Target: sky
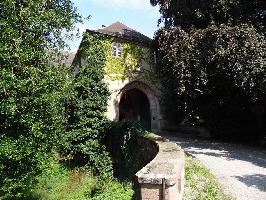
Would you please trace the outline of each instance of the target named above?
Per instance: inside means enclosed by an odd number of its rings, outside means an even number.
[[[79,13],[84,17],[91,16],[91,18],[82,24],[76,24],[77,28],[79,28],[80,32],[83,32],[87,29],[95,30],[96,29],[102,28],[102,24],[106,26],[118,21],[139,32],[153,39],[154,32],[158,29],[157,22],[160,16],[158,7],[151,7],[149,0],[71,0],[77,8]],[[72,51],[76,51],[78,49],[81,39],[81,37],[68,42]]]

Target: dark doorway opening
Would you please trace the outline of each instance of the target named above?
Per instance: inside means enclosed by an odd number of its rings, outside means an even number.
[[[148,130],[151,130],[151,119],[150,106],[149,101],[147,97],[144,93],[137,89],[133,89],[126,91],[123,95],[120,101],[119,108],[119,121],[140,121],[143,126]]]

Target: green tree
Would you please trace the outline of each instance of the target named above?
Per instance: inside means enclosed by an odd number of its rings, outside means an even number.
[[[91,35],[87,32],[83,38],[78,55],[75,62],[78,72],[75,78],[75,93],[69,105],[70,110],[69,129],[71,137],[71,146],[70,148],[74,157],[74,160],[78,160],[79,164],[85,165],[89,170],[104,177],[112,175],[112,169],[111,160],[106,150],[106,147],[103,145],[104,133],[107,122],[106,114],[107,108],[107,102],[109,95],[108,87],[104,81],[104,69],[106,58],[106,52],[104,42],[104,36],[96,35]],[[82,66],[81,62],[86,62]]]
[[[159,5],[162,16],[158,23],[164,22],[166,27],[171,29],[176,26],[181,26],[183,30],[187,30],[192,27],[199,28],[205,28],[212,23],[217,25],[222,24],[227,24],[236,25],[240,23],[250,23],[257,26],[264,25],[265,27],[266,4],[264,0],[255,0],[251,1],[247,0],[149,0],[153,6]]]
[[[0,4],[0,61],[1,65],[0,74],[0,186],[0,199],[12,199],[21,198],[29,192],[37,174],[44,168],[47,159],[54,148],[64,145],[64,140],[66,117],[64,114],[64,103],[70,94],[72,81],[69,75],[67,79],[67,69],[57,66],[52,66],[53,60],[56,56],[51,53],[64,47],[63,37],[62,32],[72,30],[74,23],[81,20],[70,0],[58,0],[54,1],[46,0],[2,0]]]
[[[156,34],[156,43],[158,51],[158,59],[159,69],[162,81],[165,88],[166,99],[176,99],[167,104],[173,106],[169,109],[174,117],[181,110],[192,123],[202,117],[211,129],[213,134],[222,134],[236,132],[241,132],[240,128],[249,125],[254,125],[252,115],[251,108],[254,103],[261,101],[265,98],[266,73],[265,68],[265,51],[266,47],[264,30],[265,4],[263,1],[240,1],[236,0],[230,1],[173,1],[150,1],[155,5],[159,4],[162,17],[165,23],[165,28],[160,29]]]

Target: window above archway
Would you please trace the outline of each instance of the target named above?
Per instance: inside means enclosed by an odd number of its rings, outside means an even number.
[[[115,57],[121,57],[122,55],[122,47],[121,43],[117,42],[113,42],[112,47],[112,56]]]

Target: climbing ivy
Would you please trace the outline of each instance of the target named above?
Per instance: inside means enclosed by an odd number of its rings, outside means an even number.
[[[151,52],[149,48],[131,43],[125,42],[121,42],[122,48],[122,57],[116,57],[112,56],[112,43],[117,40],[113,38],[104,36],[99,36],[99,34],[90,33],[86,33],[86,38],[90,37],[94,40],[100,40],[101,49],[105,52],[106,59],[105,64],[105,74],[107,78],[113,81],[118,80],[123,80],[128,79],[132,80],[139,79],[143,79],[149,82],[156,81],[157,77],[152,67],[153,65],[151,58]],[[86,41],[83,41],[83,49],[80,50],[83,52],[88,48],[95,48],[90,46],[86,45]],[[146,68],[145,63],[147,66]],[[82,58],[82,53],[81,56]]]
[[[104,64],[106,60],[105,49],[106,46],[101,35],[94,37],[87,35],[83,38],[83,42],[81,46],[82,58],[86,58],[86,63],[78,67],[78,74],[76,74],[74,88],[75,86],[75,94],[68,106],[69,114],[70,117],[68,122],[70,135],[71,144],[69,148],[73,156],[73,161],[80,166],[83,166],[95,174],[103,176],[104,178],[112,176],[112,167],[111,160],[107,152],[105,147],[102,143],[105,131],[104,128],[107,122],[105,114],[107,110],[107,103],[109,94],[107,85],[104,82]]]

